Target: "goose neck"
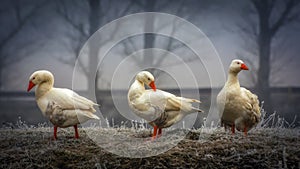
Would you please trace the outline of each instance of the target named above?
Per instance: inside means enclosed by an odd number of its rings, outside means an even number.
[[[234,72],[229,72],[228,77],[228,79],[226,83],[227,86],[236,86],[240,87],[239,81],[238,78],[238,73]]]
[[[46,81],[44,82],[43,82],[37,86],[36,90],[35,95],[37,99],[43,96],[44,95],[53,88],[53,82],[51,81]]]

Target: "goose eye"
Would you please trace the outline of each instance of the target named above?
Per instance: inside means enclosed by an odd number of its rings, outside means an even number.
[[[36,78],[34,77],[31,79],[34,80]]]
[[[150,78],[147,79],[150,81]]]
[[[237,62],[237,64],[240,64],[240,62]]]

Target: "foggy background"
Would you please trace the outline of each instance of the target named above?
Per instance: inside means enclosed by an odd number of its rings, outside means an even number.
[[[89,37],[100,28],[111,21],[130,14],[145,12],[159,12],[171,14],[185,19],[195,25],[206,34],[211,41],[220,57],[224,67],[215,67],[215,69],[224,69],[226,74],[231,60],[237,58],[244,60],[250,69],[239,74],[241,85],[249,88],[259,96],[260,101],[264,101],[264,107],[269,115],[275,111],[287,120],[292,121],[299,111],[300,89],[299,67],[300,59],[299,53],[300,31],[300,3],[296,0],[268,0],[262,1],[250,0],[246,1],[200,0],[172,1],[138,0],[111,1],[107,0],[67,1],[5,0],[1,2],[0,13],[0,94],[0,121],[2,125],[11,122],[15,123],[19,116],[29,124],[36,124],[47,121],[42,115],[35,102],[33,92],[27,93],[28,77],[35,71],[41,69],[47,69],[55,75],[55,87],[63,87],[72,89],[73,71],[76,60],[82,47]],[[209,76],[201,64],[196,64],[197,57],[186,46],[175,39],[153,34],[144,34],[127,38],[114,46],[106,57],[104,64],[98,69],[96,79],[91,75],[91,71],[100,60],[94,55],[90,55],[87,60],[78,60],[81,70],[76,78],[76,91],[86,96],[90,87],[96,84],[95,93],[103,116],[109,119],[115,118],[115,123],[126,120],[120,114],[112,102],[111,93],[111,77],[109,73],[116,62],[142,49],[153,48],[159,48],[176,54],[193,69],[203,72],[196,75],[198,85],[196,89],[186,80],[188,76],[180,71],[181,64],[164,59],[144,56],[132,62],[137,67],[149,62],[153,65],[171,67],[178,75],[177,81],[181,83],[180,88],[186,90],[184,97],[192,97],[195,90],[199,91],[202,103],[199,107],[207,113],[198,117],[197,127],[201,126],[203,118],[207,115],[212,100],[216,99],[211,91],[218,91],[224,83],[221,73],[219,83],[212,85],[209,80]],[[176,82],[168,74],[155,70],[150,70],[159,80],[157,86],[176,94],[180,94]],[[150,31],[155,28],[156,19],[146,18],[144,24],[132,25],[132,29],[143,29]],[[101,46],[108,45],[117,33],[123,31],[121,25],[112,30],[101,42]],[[118,95],[126,107],[127,86],[119,86]],[[207,62],[205,66],[214,67],[216,61],[208,54],[203,58]],[[118,83],[128,84],[133,80],[120,77]],[[172,28],[174,34],[180,29],[180,25],[174,24]]]

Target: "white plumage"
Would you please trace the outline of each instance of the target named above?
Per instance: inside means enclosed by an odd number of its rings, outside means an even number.
[[[28,91],[36,85],[37,87],[35,93],[37,103],[44,116],[48,118],[54,126],[54,138],[57,139],[56,131],[57,133],[57,127],[65,128],[66,127],[74,126],[75,130],[75,137],[77,138],[79,137],[77,129],[77,124],[85,122],[90,119],[99,119],[99,117],[94,114],[96,111],[94,108],[97,104],[79,95],[73,91],[68,89],[62,88],[53,88],[54,82],[54,78],[51,72],[45,70],[41,70],[33,73],[30,77]]]
[[[257,96],[246,89],[240,86],[237,75],[242,70],[248,70],[248,68],[243,61],[237,59],[232,61],[231,65],[230,65],[228,77],[227,81],[217,97],[217,103],[220,114],[221,121],[222,125],[226,128],[226,126],[231,126],[232,130],[232,133],[234,133],[236,127],[240,131],[244,131],[245,135],[247,135],[247,131],[249,130],[259,122],[261,114],[260,113],[259,101]]]
[[[128,93],[128,99],[129,105],[135,114],[144,119],[148,121],[150,125],[154,126],[153,139],[155,139],[157,133],[157,129],[159,129],[158,134],[160,135],[163,128],[169,127],[174,124],[178,122],[182,119],[187,115],[194,112],[201,112],[203,111],[192,106],[192,103],[197,102],[195,103],[200,103],[200,101],[195,99],[190,99],[176,96],[170,93],[160,90],[156,90],[156,87],[154,83],[154,78],[151,73],[146,71],[141,71],[143,72],[138,73],[134,82],[131,86]],[[145,84],[151,87],[153,90],[145,90]]]

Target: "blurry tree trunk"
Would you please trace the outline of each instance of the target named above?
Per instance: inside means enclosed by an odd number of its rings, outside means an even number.
[[[0,91],[3,90],[3,79],[4,81],[3,76],[3,70],[4,64],[3,66],[2,57],[0,60]],[[0,52],[0,58],[1,56],[1,50]]]
[[[293,0],[288,0],[283,3],[278,1],[272,0],[251,0],[258,17],[258,27],[257,38],[259,61],[259,65],[257,77],[257,82],[255,87],[261,100],[265,100],[265,109],[269,115],[273,112],[273,107],[271,98],[270,85],[270,73],[271,65],[270,67],[271,47],[272,41],[279,29],[292,21],[294,21],[297,15],[291,15],[292,11],[299,3],[299,1]],[[280,15],[272,18],[272,11],[275,11],[274,7],[276,4],[283,7],[283,12],[279,13]]]
[[[273,112],[270,89],[270,60],[271,36],[269,22],[271,11],[264,8],[268,8],[265,3],[267,2],[262,1],[261,0],[256,8],[256,9],[258,13],[259,26],[259,30],[257,39],[258,41],[259,67],[257,77],[257,82],[255,87],[260,99],[263,100],[266,104],[264,105],[265,110],[269,113]],[[258,3],[259,2],[252,2],[254,3]]]
[[[93,93],[88,93],[91,94],[92,94],[96,91],[91,91],[91,89],[93,89],[97,90],[98,88],[98,79],[96,73],[93,73],[97,71],[98,57],[98,50],[99,46],[93,46],[96,44],[89,44],[89,63],[88,70],[89,68],[87,79],[88,86],[88,90]],[[100,24],[100,9],[101,11],[100,5],[100,1],[98,0],[89,0],[89,6],[90,10],[89,17],[89,35],[91,35],[95,32],[96,32]]]
[[[155,14],[149,14],[145,15],[144,22],[144,32],[145,32],[143,40],[143,44],[144,44],[142,49],[154,48],[157,34],[151,33],[158,30],[155,30],[155,20],[160,18],[155,18]],[[152,50],[148,50],[144,52],[144,57],[141,59],[135,59],[136,63],[141,69],[145,69],[144,65],[151,65],[153,68],[147,69],[156,77],[158,77],[162,71],[155,68],[160,67],[163,63],[166,57],[162,56],[158,59],[154,59]],[[144,1],[134,0],[135,4],[142,8],[144,12],[152,12],[159,11],[164,8],[167,8],[169,3],[174,3],[174,1],[167,0],[162,3],[156,0],[150,0]],[[179,43],[171,37],[175,34],[180,23],[175,22],[178,20],[174,19],[173,25],[166,25],[166,28],[170,26],[171,30],[170,37],[165,47],[159,47],[164,49],[170,51],[177,49],[184,46],[185,44]],[[183,10],[185,5],[185,1],[176,1],[175,4],[178,5],[174,14],[180,16],[185,14]],[[126,55],[130,54],[134,51],[131,50],[137,50],[139,47],[135,48],[135,43],[129,40],[128,43],[124,43],[125,47],[125,51]],[[187,58],[186,59],[182,58],[186,63],[197,59],[197,57],[193,58]],[[166,51],[166,55],[168,54]],[[147,52],[147,57],[146,55]],[[177,63],[180,64],[182,63]]]
[[[145,15],[145,21],[144,28],[144,32],[146,32],[144,35],[144,49],[153,48],[154,46],[155,39],[155,35],[152,33],[147,33],[150,32],[154,32],[154,19],[155,21],[154,15]],[[155,2],[157,1],[151,0],[150,1],[146,1],[145,7],[145,11],[148,12],[153,12],[154,10]],[[154,58],[151,53],[152,53],[150,50],[150,56],[145,56],[144,54],[144,62],[145,62],[152,65],[153,63],[153,58]]]
[[[144,32],[146,32],[144,35],[144,49],[154,48],[155,40],[155,34],[153,34],[155,27],[154,29],[155,20],[155,16],[151,14],[147,15],[145,15],[145,21],[144,28]],[[159,64],[155,64],[154,61],[153,52],[152,50],[148,50],[147,53],[148,56],[147,57],[144,53],[144,58],[143,60],[145,65],[151,65],[153,68],[147,70],[149,71],[156,77],[158,77],[161,71],[157,69],[155,69],[160,63]],[[155,10],[156,0],[147,0],[144,7],[146,13],[147,12],[154,12]]]

